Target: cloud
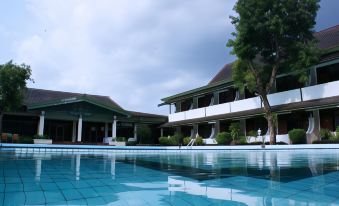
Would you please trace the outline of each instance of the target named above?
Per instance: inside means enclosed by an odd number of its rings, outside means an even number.
[[[167,113],[168,108],[156,108],[161,98],[206,84],[221,67],[232,59],[229,55],[225,45],[233,28],[230,24],[228,17],[231,13],[234,1],[217,0],[212,2],[202,0],[174,1],[167,1],[145,0],[141,1],[127,0],[104,0],[98,1],[82,0],[68,0],[52,1],[30,0],[25,2],[25,8],[32,17],[29,22],[35,29],[13,43],[12,50],[18,63],[24,62],[32,66],[35,84],[30,86],[40,88],[107,95],[116,101],[126,109],[146,112]]]

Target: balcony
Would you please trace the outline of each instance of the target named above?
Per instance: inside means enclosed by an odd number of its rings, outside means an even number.
[[[298,102],[331,97],[335,96],[339,96],[339,81],[332,82],[307,87],[281,92],[268,95],[268,99],[271,106],[281,105],[286,104]],[[210,106],[186,111],[172,114],[169,115],[169,122],[171,122],[187,120],[206,117],[210,116],[219,115],[235,112],[239,112],[248,110],[257,109],[262,107],[261,99],[258,96],[253,98],[245,99],[237,101]]]

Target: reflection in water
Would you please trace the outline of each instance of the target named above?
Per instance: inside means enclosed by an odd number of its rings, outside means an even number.
[[[192,202],[197,198],[201,198],[209,204],[232,202],[239,205],[292,205],[308,203],[315,205],[320,202],[328,201],[333,202],[339,192],[339,175],[335,172],[339,169],[338,151],[306,151],[302,152],[294,151],[284,151],[278,152],[274,151],[230,152],[197,152],[183,151],[179,153],[155,153],[151,154],[141,153],[74,154],[15,154],[17,160],[24,159],[33,160],[35,164],[13,167],[17,169],[33,169],[31,173],[36,182],[44,184],[43,177],[49,177],[55,182],[67,180],[85,184],[78,184],[78,186],[88,185],[94,190],[98,187],[107,190],[106,195],[115,197],[111,202],[126,198],[126,193],[130,197],[141,197],[149,201],[156,199],[158,204],[167,203],[171,205],[178,205],[174,200],[178,198],[189,198],[184,201]],[[4,158],[0,156],[4,172],[13,170],[9,163],[10,158]]]
[[[81,156],[80,154],[76,154],[76,180],[80,180],[80,170]]]

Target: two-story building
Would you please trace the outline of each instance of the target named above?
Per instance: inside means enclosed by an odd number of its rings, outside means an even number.
[[[319,63],[309,68],[309,81],[304,84],[298,82],[297,76],[290,74],[281,74],[277,76],[273,91],[268,95],[269,101],[273,111],[277,113],[278,120],[277,133],[277,142],[282,141],[289,142],[287,132],[294,128],[303,128],[307,133],[308,144],[319,137],[320,128],[326,128],[333,131],[339,124],[339,25],[333,27],[317,32],[314,34],[318,42],[318,47],[322,50],[322,55]],[[260,128],[263,134],[267,134],[267,122],[263,115],[264,114],[263,107],[260,97],[247,91],[239,92],[234,86],[232,79],[232,62],[225,65],[207,85],[164,98],[159,106],[166,105],[170,107],[169,121],[162,126],[176,128],[176,131],[181,133],[185,136],[195,136],[197,132],[201,136],[206,139],[206,143],[216,143],[213,139],[219,132],[227,131],[230,123],[236,121],[240,122],[242,130],[245,135],[252,130],[256,131]],[[265,139],[269,142],[269,137]]]

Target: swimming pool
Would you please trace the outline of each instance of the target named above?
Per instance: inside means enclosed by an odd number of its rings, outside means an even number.
[[[109,152],[94,154],[68,153],[26,153],[11,151],[0,151],[0,204],[7,205],[40,205],[44,204],[55,205],[181,205],[339,205],[339,150],[333,150],[251,151],[194,151],[160,152],[147,153],[143,152],[128,153],[121,152],[117,153]]]

